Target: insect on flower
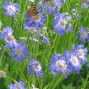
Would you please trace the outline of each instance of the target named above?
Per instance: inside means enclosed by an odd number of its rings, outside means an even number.
[[[29,14],[30,18],[35,19],[33,20],[38,20],[39,18],[39,16],[35,5],[32,5],[29,11]]]

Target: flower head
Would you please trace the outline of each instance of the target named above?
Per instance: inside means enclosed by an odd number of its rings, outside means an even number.
[[[2,40],[3,38],[6,43],[6,47],[9,48],[17,44],[16,40],[13,35],[13,29],[11,27],[7,27],[3,29],[0,34],[0,37]]]
[[[22,81],[18,82],[17,82],[14,84],[11,83],[9,86],[9,89],[27,89],[25,86],[24,82]]]
[[[1,32],[0,34],[0,38],[5,39],[7,35],[12,34],[13,33],[13,29],[12,28],[8,26],[9,27],[4,28]]]
[[[40,17],[38,19],[34,19],[29,16],[29,14],[26,14],[26,19],[25,26],[28,26],[30,28],[31,27],[35,28],[34,27],[37,29],[44,26],[44,24],[46,20],[46,16],[40,13],[38,13],[38,17]]]
[[[42,77],[43,75],[42,67],[40,62],[35,60],[34,58],[33,58],[29,60],[30,64],[27,66],[29,67],[28,74],[33,75],[35,73],[37,77]]]
[[[78,74],[79,72],[82,68],[81,63],[78,57],[74,51],[70,51],[66,50],[65,53],[65,57],[67,61],[67,62],[71,69],[69,70],[74,71],[76,71]]]
[[[64,14],[58,13],[56,14],[55,15],[54,21],[53,25],[54,29],[58,34],[62,35],[67,32],[70,32],[72,29],[72,24],[70,23],[69,25],[68,22],[68,16],[67,18]],[[68,29],[67,26],[67,24],[68,25]]]
[[[17,43],[17,45],[13,46],[15,47],[10,48],[10,52],[13,57],[14,60],[18,62],[22,61],[23,60],[29,56],[29,52],[27,48],[25,43],[23,42],[19,43]]]
[[[79,29],[78,36],[79,36],[79,40],[83,42],[89,42],[89,33],[88,29],[83,27],[82,25]]]
[[[70,73],[71,72],[67,63],[66,59],[60,54],[55,54],[51,59],[51,63],[49,67],[49,68],[51,71],[53,73],[58,75],[59,74],[65,74],[63,75],[68,76]]]
[[[81,62],[82,64],[83,62],[83,64],[87,62],[86,53],[87,55],[88,51],[86,47],[85,49],[83,44],[79,44],[81,45],[75,45],[74,49],[73,50],[77,55],[79,59]]]
[[[40,1],[38,7],[39,5],[39,11],[41,12],[45,12],[45,14],[53,14],[57,13],[60,9],[62,5],[65,1],[66,0],[58,0],[46,1],[45,0],[43,1],[44,2]]]
[[[89,8],[89,0],[81,0],[83,4],[82,3],[82,8],[85,9],[85,8]]]
[[[4,11],[5,9],[5,14],[10,17],[15,17],[17,13],[18,15],[19,11],[19,7],[18,3],[7,2],[3,5]]]

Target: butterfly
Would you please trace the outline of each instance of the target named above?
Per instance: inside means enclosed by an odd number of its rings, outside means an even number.
[[[30,18],[34,19],[35,20],[39,19],[39,16],[35,5],[32,5],[29,11],[29,14]]]

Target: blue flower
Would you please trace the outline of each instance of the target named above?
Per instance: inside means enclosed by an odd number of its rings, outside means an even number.
[[[82,9],[89,8],[89,0],[81,0],[83,4],[82,5]]]
[[[40,62],[35,60],[34,58],[33,58],[29,60],[30,64],[27,66],[29,67],[28,74],[33,75],[35,73],[37,77],[40,77],[40,79],[43,75],[42,67]]]
[[[18,62],[22,61],[23,60],[29,56],[29,52],[27,48],[25,43],[23,42],[19,43],[17,43],[17,45],[13,46],[15,47],[10,48],[10,52],[13,57],[14,60]]]
[[[73,50],[77,55],[82,64],[86,63],[87,61],[86,55],[88,52],[87,48],[84,48],[84,45],[82,44],[78,45],[75,45],[75,48],[74,46]]]
[[[0,34],[0,38],[4,40],[6,43],[5,47],[6,46],[8,48],[12,47],[17,44],[17,42],[13,35],[13,29],[11,27],[7,27],[3,29]]]
[[[71,72],[69,66],[68,67],[67,60],[60,54],[55,54],[51,59],[51,63],[49,67],[49,68],[51,71],[53,73],[58,75],[59,74],[64,74],[66,78]]]
[[[12,34],[13,33],[13,29],[11,27],[7,26],[7,27],[3,29],[0,33],[0,38],[5,40],[5,39],[8,34]]]
[[[59,13],[55,14],[54,22],[53,25],[54,29],[59,35],[63,35],[67,32],[73,31],[72,30],[72,24],[70,22],[68,25],[68,16],[65,16],[63,12],[63,14]],[[67,27],[68,27],[68,28],[67,29]]]
[[[53,14],[57,13],[60,9],[62,5],[65,1],[66,0],[52,0],[52,2],[48,1],[42,1],[44,2],[40,1],[38,5],[39,6],[39,10],[37,11],[44,12],[46,13],[44,14]]]
[[[40,17],[38,19],[34,19],[30,18],[29,14],[24,15],[26,16],[26,20],[25,25],[27,25],[29,27],[35,27],[37,29],[44,26],[44,24],[46,20],[46,16],[40,13],[38,13],[38,17]]]
[[[10,17],[15,17],[17,13],[18,15],[19,11],[19,7],[18,3],[7,2],[3,5],[4,11],[5,9],[5,14]]]
[[[9,86],[9,89],[27,89],[25,86],[24,82],[22,81],[18,82],[17,82],[14,84],[11,83]]]
[[[78,57],[74,51],[72,51],[66,50],[65,53],[65,57],[69,66],[70,66],[70,70],[72,71],[76,71],[78,74],[79,72],[82,68],[81,63]]]
[[[78,34],[79,38],[80,41],[85,42],[89,42],[89,33],[88,29],[83,27],[84,26],[80,26]]]

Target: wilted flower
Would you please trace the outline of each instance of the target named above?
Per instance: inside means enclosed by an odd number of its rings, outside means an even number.
[[[23,42],[19,43],[17,43],[17,45],[13,46],[15,47],[10,48],[10,52],[13,57],[14,60],[18,62],[22,61],[23,60],[29,56],[29,52],[27,48],[25,43]]]
[[[11,83],[9,86],[9,89],[27,89],[25,86],[24,82],[22,81],[18,82],[17,82],[14,84]]]
[[[74,17],[76,17],[78,19],[82,17],[81,13],[78,11],[78,8],[73,8],[72,11],[71,15]]]
[[[29,69],[28,70],[28,74],[33,75],[35,73],[37,77],[40,77],[40,79],[43,75],[42,67],[40,62],[35,60],[34,58],[33,58],[29,60],[30,64],[28,65]]]
[[[18,3],[7,2],[3,5],[4,11],[5,9],[5,14],[10,17],[15,17],[17,13],[18,15],[19,11],[19,7]]]
[[[6,77],[6,72],[2,71],[0,71],[0,79],[2,77]]]

